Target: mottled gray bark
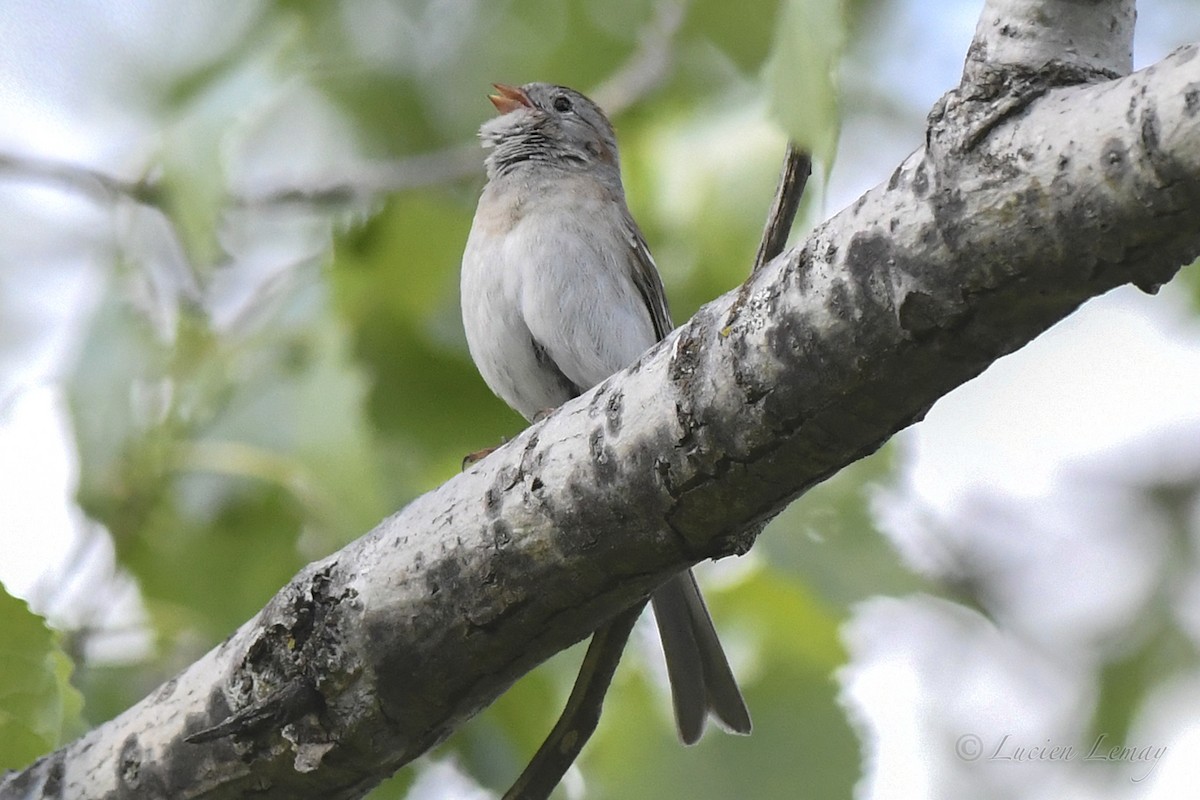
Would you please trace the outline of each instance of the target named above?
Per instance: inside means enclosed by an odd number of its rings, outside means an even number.
[[[0,797],[354,797],[443,739],[532,667],[586,635],[681,567],[749,549],[763,524],[799,494],[921,418],[937,399],[1067,315],[1083,301],[1125,283],[1157,287],[1200,251],[1200,53],[1194,45],[1137,74],[1128,73],[1132,2],[989,2],[960,86],[932,110],[926,146],[905,160],[887,181],[817,228],[801,246],[774,259],[737,290],[711,303],[628,370],[567,405],[471,469],[409,505],[348,548],[307,568],[232,637],[123,715],[3,782]]]

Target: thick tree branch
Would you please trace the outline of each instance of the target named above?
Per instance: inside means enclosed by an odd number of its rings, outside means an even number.
[[[803,245],[771,261],[741,288],[711,303],[635,364],[532,427],[467,472],[417,500],[338,553],[305,569],[255,617],[221,645],[126,713],[0,783],[0,797],[100,796],[352,798],[442,740],[531,668],[643,598],[668,575],[697,561],[746,551],[765,522],[799,494],[920,418],[937,399],[1039,334],[1088,299],[1125,283],[1158,286],[1200,251],[1200,48],[1191,45],[1145,71],[1095,84],[1108,69],[1047,70],[1046,86],[1022,69],[987,103],[969,79],[931,112],[927,146],[904,161],[889,180],[813,231]],[[184,740],[250,707],[261,717],[263,703],[289,684],[314,690],[275,712],[271,723],[197,745]],[[994,109],[1019,95],[998,120]]]
[[[1128,74],[1132,68],[1133,29],[1136,16],[1135,3],[1129,0],[987,0],[968,53],[964,71],[964,85],[986,84],[988,74],[1040,69],[1050,64],[1059,64],[1085,72],[1093,72],[1113,77]]]

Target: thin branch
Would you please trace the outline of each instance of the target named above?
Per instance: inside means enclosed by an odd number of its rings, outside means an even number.
[[[237,193],[231,196],[231,202],[237,206],[252,208],[300,204],[315,207],[342,207],[371,201],[380,196],[396,192],[455,182],[483,173],[479,145],[473,141],[428,153],[370,165],[353,177],[322,185],[303,187],[288,187],[250,194]]]
[[[287,187],[259,193],[232,193],[228,199],[233,206],[254,208],[299,204],[318,207],[341,207],[370,201],[382,194],[450,182],[466,178],[480,171],[482,161],[476,143],[458,145],[430,153],[369,165],[354,177],[311,187]],[[158,180],[129,181],[89,167],[50,160],[0,153],[0,172],[7,172],[16,178],[58,184],[77,191],[101,203],[110,203],[122,197],[142,205],[162,209],[164,202],[163,186]]]
[[[338,206],[370,200],[380,195],[454,182],[480,174],[482,161],[477,143],[468,142],[430,153],[405,158],[372,166],[358,176],[324,186],[283,188],[256,195],[240,195],[232,198],[237,205],[254,207],[300,203],[315,206]],[[676,0],[663,0],[657,4],[653,17],[641,33],[638,47],[614,73],[589,93],[610,117],[621,113],[657,88],[669,76],[674,63],[673,40],[683,19],[684,6]]]
[[[130,181],[87,167],[41,158],[0,154],[0,172],[7,172],[17,178],[60,184],[80,192],[101,202],[112,202],[119,197],[125,197],[141,204],[155,206],[162,202],[159,183],[150,180]]]
[[[640,34],[638,47],[622,66],[591,92],[592,99],[605,110],[608,116],[613,117],[630,107],[659,87],[669,76],[675,63],[673,41],[684,17],[684,5],[676,0],[663,0],[657,4],[653,17]]]
[[[503,800],[541,800],[548,797],[574,762],[597,726],[606,694],[633,627],[646,605],[645,599],[621,613],[594,633],[567,703],[557,723],[523,772],[504,796]]]
[[[352,176],[306,186],[279,187],[260,192],[232,192],[228,199],[233,207],[254,208],[295,205],[337,209],[370,202],[381,195],[455,182],[481,174],[482,161],[477,143],[471,141],[431,152],[367,165]],[[592,91],[593,98],[612,116],[620,113],[657,88],[669,75],[674,64],[673,40],[683,19],[683,5],[675,0],[662,0],[641,34],[638,47],[612,75]],[[157,180],[128,181],[92,168],[44,159],[0,154],[0,170],[24,178],[60,184],[78,190],[100,202],[111,202],[122,196],[142,205],[163,208],[163,185]]]
[[[795,143],[789,141],[776,193],[770,209],[752,271],[756,273],[767,263],[783,251],[811,171],[811,157],[808,152],[800,150]]]
[[[213,726],[199,730],[184,737],[184,741],[190,744],[202,744],[236,736],[248,736],[270,727],[279,728],[321,708],[321,696],[312,684],[302,679],[298,679],[275,688],[270,695],[240,709]]]

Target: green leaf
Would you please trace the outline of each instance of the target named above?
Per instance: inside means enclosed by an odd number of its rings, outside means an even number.
[[[164,459],[169,458],[166,373],[171,359],[171,333],[166,322],[154,323],[145,308],[137,308],[133,299],[145,285],[135,280],[132,271],[118,267],[116,276],[105,288],[105,293],[82,341],[83,345],[66,386],[80,468],[78,500],[86,514],[107,524],[119,543],[122,533],[140,528],[157,502]]]
[[[836,73],[846,38],[846,28],[841,0],[785,0],[778,19],[772,53],[764,68],[764,78],[772,114],[792,140],[828,167],[832,162],[836,149],[838,130],[838,99]]]
[[[757,545],[775,568],[799,578],[826,602],[842,609],[876,594],[904,594],[924,588],[923,582],[906,568],[889,542],[875,527],[869,504],[871,492],[891,481],[894,446],[887,445],[875,453],[845,468],[798,499],[773,521]]]
[[[712,42],[744,71],[750,73],[759,68],[770,51],[779,0],[755,0],[751,2],[731,3],[724,0],[697,0],[689,4],[683,32],[687,36],[700,36]]]
[[[1182,269],[1179,274],[1179,278],[1183,286],[1187,287],[1190,291],[1193,307],[1195,311],[1200,312],[1200,260],[1193,262]]]
[[[0,584],[0,770],[23,767],[35,759],[58,746],[65,737],[81,729],[82,696],[70,683],[73,662],[60,647],[58,634],[48,628],[42,618],[30,611],[26,603],[12,596]]]
[[[419,766],[408,765],[375,787],[365,796],[364,800],[403,800],[409,796],[409,792],[415,781]]]
[[[120,563],[137,577],[159,633],[170,637],[184,628],[201,629],[214,639],[227,633],[261,606],[306,560],[322,556],[371,527],[391,509],[381,497],[372,431],[366,415],[367,380],[353,358],[345,325],[333,317],[317,265],[290,270],[286,283],[271,282],[231,330],[214,330],[203,313],[181,308],[174,328],[166,331],[151,325],[144,310],[121,298],[130,288],[119,280],[98,314],[68,389],[81,462],[80,503],[87,513],[109,528]]]
[[[191,451],[181,455],[182,466],[233,477],[248,478],[285,489],[296,501],[305,526],[324,540],[319,556],[365,531],[390,510],[381,496],[374,444],[366,408],[369,380],[354,358],[348,326],[334,316],[319,270],[298,270],[291,294],[279,308],[257,322],[263,331],[244,340],[232,336],[218,365],[229,382],[229,395],[212,422],[197,432]]]

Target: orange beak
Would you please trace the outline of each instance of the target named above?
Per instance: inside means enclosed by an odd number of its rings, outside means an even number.
[[[493,86],[499,94],[489,95],[489,99],[501,116],[523,107],[532,108],[532,102],[521,88],[494,82]]]

